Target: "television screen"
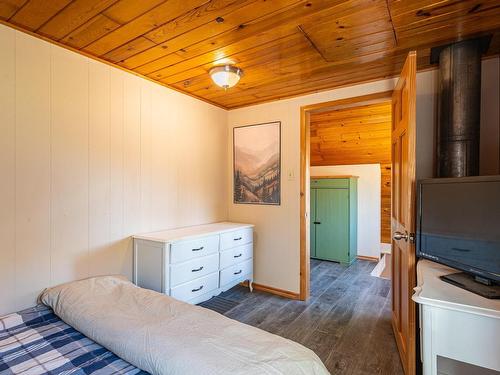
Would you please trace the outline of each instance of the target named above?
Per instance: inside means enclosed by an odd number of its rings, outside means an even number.
[[[445,178],[424,180],[419,183],[419,210],[417,243],[418,255],[482,277],[500,281],[500,176],[486,177]]]

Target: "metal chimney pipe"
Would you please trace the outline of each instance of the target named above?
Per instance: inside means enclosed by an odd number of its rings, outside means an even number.
[[[438,177],[458,177],[479,175],[480,111],[481,81],[481,55],[484,50],[484,43],[480,38],[458,42],[432,50],[435,58],[438,53],[439,69],[438,132],[437,136],[438,154]]]

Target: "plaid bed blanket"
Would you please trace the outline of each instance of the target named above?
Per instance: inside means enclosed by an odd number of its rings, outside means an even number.
[[[88,338],[61,320],[47,307],[40,305],[39,306],[8,315],[0,318],[0,374],[4,375],[17,374],[33,375],[40,374],[108,375],[112,374],[119,375],[125,374],[130,375],[137,374],[144,375],[148,373],[138,369]]]

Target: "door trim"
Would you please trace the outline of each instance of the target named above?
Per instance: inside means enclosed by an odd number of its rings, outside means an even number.
[[[310,257],[308,217],[309,214],[308,209],[310,202],[310,141],[310,126],[309,122],[311,113],[334,109],[339,109],[388,101],[392,100],[392,90],[370,94],[309,105],[300,107],[300,219],[300,285],[299,300],[308,300],[310,293]]]

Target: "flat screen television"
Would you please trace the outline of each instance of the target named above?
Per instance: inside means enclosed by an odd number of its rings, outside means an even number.
[[[500,176],[482,176],[478,177],[450,178],[440,178],[421,180],[418,184],[417,250],[417,256],[444,264],[474,276],[474,280],[488,284],[498,284],[500,280]]]

